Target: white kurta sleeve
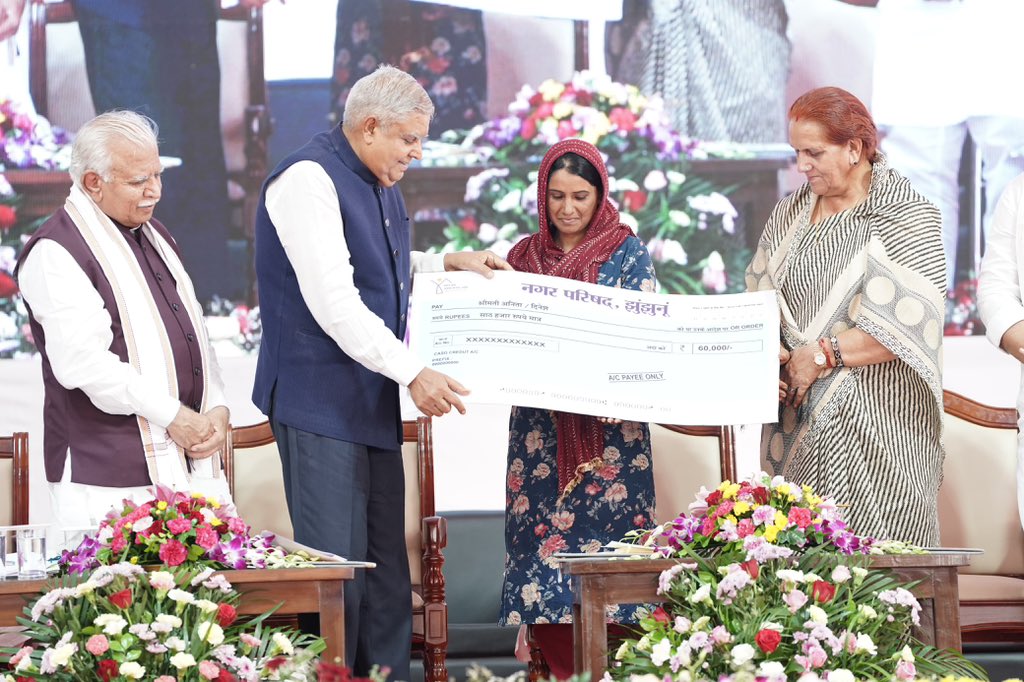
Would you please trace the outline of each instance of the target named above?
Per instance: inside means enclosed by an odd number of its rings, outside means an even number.
[[[980,316],[986,327],[986,335],[995,346],[999,347],[1003,336],[1010,327],[1024,319],[1024,306],[1021,288],[1022,275],[1019,244],[1024,240],[1024,174],[1008,184],[998,204],[986,238],[986,251],[980,270],[978,288],[978,303]]]

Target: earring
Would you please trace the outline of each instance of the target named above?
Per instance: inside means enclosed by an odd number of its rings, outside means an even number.
[[[853,160],[851,165],[855,166],[859,164],[859,158],[856,158]]]

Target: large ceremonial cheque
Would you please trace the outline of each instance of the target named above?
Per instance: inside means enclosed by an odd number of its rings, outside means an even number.
[[[496,272],[493,280],[468,272],[447,272],[415,277],[410,324],[410,346],[424,362],[466,384],[473,392],[464,399],[471,403],[510,404],[631,420],[694,425],[776,422],[777,416],[779,323],[777,302],[773,291],[714,296],[657,294],[608,287],[528,273]]]

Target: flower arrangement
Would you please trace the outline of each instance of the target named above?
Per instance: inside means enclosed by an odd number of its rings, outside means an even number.
[[[985,324],[981,321],[978,306],[978,280],[976,274],[972,273],[969,277],[957,281],[953,289],[949,290],[946,297],[946,321],[943,334],[947,336],[985,335]]]
[[[641,619],[639,637],[625,640],[614,655],[617,665],[611,668],[611,679],[624,680],[650,674],[658,679],[693,680],[788,682],[887,680],[911,681],[923,677],[955,674],[985,679],[984,671],[957,653],[916,644],[910,637],[911,624],[918,624],[921,607],[912,593],[891,572],[865,569],[865,557],[838,559],[840,555],[817,549],[804,553],[798,560],[780,559],[712,564],[708,559],[695,556],[691,562],[680,562],[660,575],[658,591],[665,603]]]
[[[35,113],[34,108],[28,103],[3,98],[0,102],[0,170],[7,168],[37,168],[45,170],[67,170],[70,162],[70,135],[62,129],[51,125],[46,118]]]
[[[4,169],[36,168],[46,170],[66,170],[70,162],[70,136],[62,129],[52,126],[46,118],[38,115],[30,104],[9,99],[0,99],[0,358],[22,357],[34,354],[35,349],[28,323],[28,313],[13,275],[17,259],[25,242],[38,226],[41,220],[22,220],[19,215],[21,200],[3,174]]]
[[[247,354],[254,354],[258,351],[262,335],[262,329],[259,305],[251,307],[246,304],[215,296],[206,306],[206,326],[218,357],[228,357]]]
[[[233,506],[220,504],[197,493],[188,494],[173,491],[164,486],[156,486],[154,499],[139,504],[127,499],[120,510],[113,509],[101,523],[97,532],[85,537],[77,548],[62,554],[60,564],[65,571],[72,574],[83,573],[103,565],[125,562],[136,564],[161,564],[171,567],[196,564],[231,569],[266,568],[278,565],[296,565],[278,548],[273,546],[274,535],[268,532],[252,536],[248,525],[237,515]]]
[[[471,129],[468,133],[446,132],[446,139],[474,149],[489,167],[467,181],[465,207],[449,214],[444,232],[447,242],[440,251],[489,248],[504,256],[514,243],[537,229],[536,166],[549,146],[562,138],[579,137],[596,145],[606,156],[610,179],[610,197],[620,210],[622,221],[632,227],[648,246],[655,263],[661,290],[670,293],[719,293],[743,291],[743,272],[750,255],[736,229],[737,211],[725,195],[727,191],[691,174],[689,160],[708,156],[703,146],[672,131],[660,97],[645,97],[635,86],[616,83],[605,75],[582,71],[565,83],[548,79],[536,89],[524,85],[506,115]]]
[[[35,349],[28,321],[28,313],[14,276],[14,270],[23,245],[39,224],[38,220],[21,220],[19,213],[21,198],[0,171],[0,359],[33,355]]]
[[[216,680],[222,682],[270,679],[315,679],[316,656],[326,648],[321,639],[287,629],[266,627],[267,613],[248,621],[237,616],[238,594],[222,575],[214,575],[212,569],[149,572],[132,563],[120,563],[96,569],[91,575],[63,578],[24,611],[29,618],[19,618],[33,645],[0,651],[0,661],[6,661],[14,673],[3,679],[75,681],[152,680],[159,682]],[[303,666],[311,671],[307,677],[281,677],[280,670]]]
[[[538,162],[551,144],[568,137],[579,137],[608,152],[629,150],[648,152],[662,160],[677,161],[683,158],[706,157],[706,153],[698,142],[682,137],[671,128],[662,100],[658,97],[647,97],[635,86],[614,82],[608,75],[587,71],[574,73],[570,81],[565,83],[549,79],[540,84],[536,90],[528,85],[523,87],[509,106],[507,115],[485,123],[469,132],[469,142],[491,148],[495,160],[505,163],[520,158]]]
[[[739,482],[723,481],[713,492],[702,487],[688,511],[653,531],[634,531],[628,539],[651,548],[656,555],[689,557],[696,551],[708,550],[759,562],[792,556],[796,552],[815,547],[825,547],[843,554],[868,553],[878,544],[874,539],[856,536],[842,521],[837,504],[833,499],[817,495],[810,486],[793,484],[780,476],[772,477],[762,471]]]
[[[665,602],[641,618],[636,638],[627,638],[617,650],[610,677],[620,681],[647,674],[678,680],[732,682],[756,679],[760,682],[852,682],[856,680],[911,680],[949,674],[984,676],[982,670],[956,653],[924,646],[911,639],[911,626],[919,623],[920,603],[891,570],[868,569],[868,553],[911,550],[899,543],[887,543],[855,535],[842,520],[837,503],[811,489],[762,472],[738,482],[726,481],[713,490],[701,489],[686,513],[653,531],[632,533],[627,539],[660,556],[681,559],[659,576],[658,593]]]

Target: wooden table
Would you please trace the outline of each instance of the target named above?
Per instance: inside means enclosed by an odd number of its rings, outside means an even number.
[[[246,615],[259,615],[283,602],[276,614],[293,615],[304,613],[319,613],[321,634],[327,644],[322,656],[325,661],[345,660],[345,637],[343,595],[344,581],[353,579],[356,568],[334,566],[325,567],[237,570],[220,571],[241,595],[237,612]],[[16,625],[16,618],[22,615],[27,602],[42,593],[49,580],[0,580],[0,626]]]
[[[10,169],[3,173],[14,189],[23,198],[19,210],[19,215],[24,218],[37,218],[48,217],[63,206],[72,184],[69,173],[62,171],[49,171],[34,169]]]
[[[657,587],[660,573],[678,562],[671,559],[636,559],[622,560],[573,558],[559,562],[562,572],[570,576],[574,597],[573,615],[575,666],[577,672],[590,672],[593,680],[599,680],[605,672],[607,660],[607,637],[606,606],[624,603],[658,602]],[[904,581],[921,581],[913,591],[922,604],[921,625],[914,633],[921,642],[941,648],[961,649],[957,568],[970,564],[970,555],[955,553],[935,553],[937,554],[872,556],[870,564],[872,568],[892,568]]]

